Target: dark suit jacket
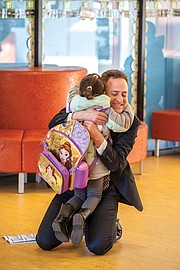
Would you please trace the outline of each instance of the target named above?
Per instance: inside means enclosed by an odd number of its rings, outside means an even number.
[[[135,115],[133,123],[129,130],[125,132],[120,133],[116,133],[111,131],[112,145],[109,141],[105,150],[104,151],[102,156],[99,156],[100,159],[111,172],[111,179],[115,185],[117,189],[121,195],[120,198],[120,202],[127,204],[132,205],[140,211],[144,210],[143,208],[139,194],[136,186],[135,179],[129,164],[126,158],[134,145],[137,134],[138,127],[140,124],[139,120]],[[65,121],[67,116],[64,108],[51,120],[49,124],[49,129]]]

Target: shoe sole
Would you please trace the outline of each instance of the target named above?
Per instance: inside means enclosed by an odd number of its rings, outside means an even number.
[[[71,235],[71,240],[74,245],[77,245],[81,243],[84,233],[84,222],[83,217],[79,214],[75,214],[73,218],[73,227]]]
[[[55,234],[55,236],[59,241],[64,242],[69,242],[69,238],[61,231],[60,224],[55,222],[52,224],[52,227]]]

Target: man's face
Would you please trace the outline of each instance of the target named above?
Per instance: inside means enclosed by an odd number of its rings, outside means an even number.
[[[105,85],[105,93],[109,96],[111,100],[110,102],[111,106],[116,112],[120,113],[126,108],[128,101],[128,87],[127,83],[124,79],[120,78],[109,78]]]

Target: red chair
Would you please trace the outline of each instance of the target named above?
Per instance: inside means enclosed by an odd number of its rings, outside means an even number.
[[[155,156],[159,156],[159,140],[164,140],[169,141],[180,142],[180,109],[167,109],[169,110],[164,110],[154,111],[152,114],[152,138],[155,139]]]

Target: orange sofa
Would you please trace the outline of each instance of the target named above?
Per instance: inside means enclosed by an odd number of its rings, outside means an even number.
[[[134,144],[133,148],[129,154],[127,160],[128,158],[129,163],[131,164],[139,162],[140,163],[140,167],[139,172],[141,175],[143,171],[143,161],[147,156],[148,132],[148,127],[146,123],[145,122],[141,122],[141,125],[139,126],[137,136],[135,140],[135,144]]]
[[[76,84],[86,75],[87,71],[85,68],[75,67],[41,67],[29,68],[7,69],[1,69],[0,72],[0,141],[0,148],[1,152],[0,159],[0,173],[18,173],[18,193],[24,193],[24,189],[25,173],[36,173],[37,169],[37,159],[38,153],[42,150],[40,143],[47,132],[49,122],[52,118],[61,108],[65,107],[66,101],[66,96],[70,88]]]
[[[52,118],[61,108],[65,107],[67,93],[71,87],[78,83],[85,76],[87,72],[86,68],[74,67],[38,67],[34,68],[1,69],[0,74],[0,147],[1,152],[0,159],[0,173],[18,173],[18,193],[24,193],[24,184],[27,173],[37,173],[37,161],[38,153],[43,150],[40,144],[48,130],[48,123]],[[147,141],[148,127],[143,121],[139,129],[135,144],[131,152],[128,157],[130,163],[140,162],[140,173],[142,173],[142,163],[147,155]]]

